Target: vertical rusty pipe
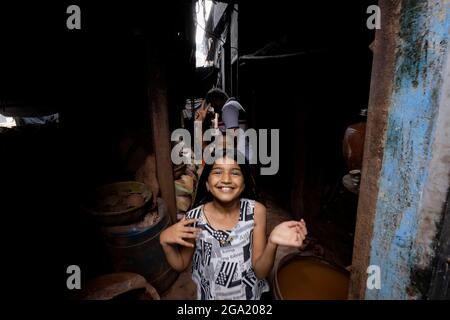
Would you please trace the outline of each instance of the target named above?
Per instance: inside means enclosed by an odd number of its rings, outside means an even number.
[[[366,132],[359,200],[358,206],[352,265],[352,271],[349,296],[350,299],[364,299],[367,275],[366,271],[369,264],[373,224],[375,217],[378,194],[378,185],[383,157],[384,134],[387,126],[387,117],[390,104],[389,98],[392,93],[395,72],[394,67],[395,62],[396,38],[399,29],[398,16],[400,1],[379,0],[379,4],[383,17],[383,24],[381,29],[376,31],[374,50]]]

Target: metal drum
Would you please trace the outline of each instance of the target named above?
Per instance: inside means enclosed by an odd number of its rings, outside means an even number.
[[[162,199],[158,199],[157,211],[149,212],[141,222],[130,225],[123,226],[107,227],[101,228],[112,259],[115,270],[119,272],[133,272],[144,276],[149,283],[157,289],[159,293],[163,293],[168,290],[178,277],[178,273],[172,269],[166,260],[165,255],[159,241],[159,236],[162,231],[169,226],[170,222],[166,206]],[[159,215],[158,220],[151,223],[146,222],[156,213]]]

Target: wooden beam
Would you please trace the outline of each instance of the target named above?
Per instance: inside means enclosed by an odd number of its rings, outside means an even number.
[[[149,67],[150,78],[148,91],[153,140],[156,160],[157,176],[161,192],[161,196],[167,205],[169,215],[172,223],[177,222],[176,215],[177,214],[172,163],[170,155],[171,153],[171,147],[169,123],[169,109],[168,104],[166,83],[164,62],[157,58],[157,54],[149,50],[149,56],[150,60]]]

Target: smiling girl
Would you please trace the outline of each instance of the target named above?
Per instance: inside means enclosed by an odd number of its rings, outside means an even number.
[[[200,203],[194,209],[190,210],[182,220],[163,231],[160,236],[160,242],[170,265],[176,270],[180,272],[187,268],[192,260],[192,277],[197,286],[197,298],[204,300],[237,300],[260,300],[262,293],[269,291],[269,285],[265,279],[272,268],[278,245],[300,247],[307,233],[304,221],[287,221],[276,226],[266,241],[266,208],[254,199],[251,186],[250,171],[247,164],[238,164],[237,150],[224,150],[211,165],[206,164],[199,182]]]

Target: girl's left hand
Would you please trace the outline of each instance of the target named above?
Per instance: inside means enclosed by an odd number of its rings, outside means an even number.
[[[289,221],[281,223],[274,228],[271,233],[269,237],[269,242],[276,245],[280,245],[294,247],[299,247],[302,245],[307,233],[306,225],[303,219],[299,221]]]

